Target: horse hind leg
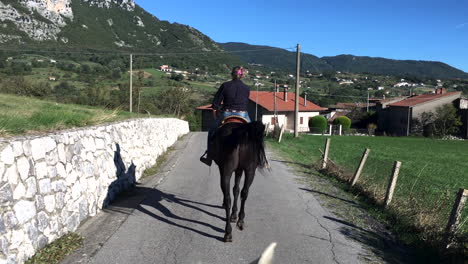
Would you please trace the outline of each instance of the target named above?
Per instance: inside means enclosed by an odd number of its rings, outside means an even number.
[[[239,219],[237,223],[237,227],[241,230],[244,230],[246,226],[244,221],[245,215],[245,203],[247,199],[249,191],[249,189],[253,181],[255,174],[255,169],[245,170],[245,180],[243,188],[241,192],[241,206],[239,214]]]
[[[230,221],[230,209],[231,205],[230,188],[230,179],[233,171],[231,170],[227,170],[223,169],[220,174],[221,174],[221,187],[223,194],[223,202],[226,214],[226,222],[225,231],[224,242],[232,242],[232,229]]]
[[[239,194],[239,190],[240,190],[239,186],[242,174],[242,170],[236,170],[235,173],[235,184],[233,190],[234,198],[231,216],[230,219],[231,222],[234,223],[237,221],[237,205]]]

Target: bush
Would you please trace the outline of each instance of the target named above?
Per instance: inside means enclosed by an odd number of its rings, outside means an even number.
[[[334,125],[342,125],[342,129],[345,131],[348,131],[350,129],[351,125],[351,119],[345,116],[338,116],[333,122]]]
[[[318,132],[323,134],[326,130],[327,126],[327,120],[325,117],[318,115],[320,116],[315,116],[309,120],[309,127],[311,132]]]

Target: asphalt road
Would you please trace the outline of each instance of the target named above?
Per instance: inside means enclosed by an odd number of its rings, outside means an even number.
[[[108,238],[85,262],[94,263],[255,263],[265,248],[272,242],[278,242],[273,263],[360,263],[365,251],[359,243],[346,237],[342,231],[346,224],[321,206],[312,193],[305,191],[285,162],[279,161],[268,152],[272,171],[264,175],[257,172],[246,203],[246,229],[242,232],[233,226],[233,243],[222,243],[224,232],[224,211],[220,206],[222,202],[218,169],[216,165],[209,168],[197,160],[205,147],[206,133],[190,133],[177,152],[177,159],[162,181],[155,188],[140,186],[138,190],[146,196],[137,205],[121,206],[120,210],[127,213],[125,219],[113,231],[97,230],[92,232],[106,232]]]

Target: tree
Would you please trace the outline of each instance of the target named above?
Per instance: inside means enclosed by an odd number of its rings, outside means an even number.
[[[345,116],[340,116],[333,120],[333,124],[336,125],[342,125],[342,127],[344,131],[348,131],[350,129],[351,125],[351,119]]]
[[[311,132],[320,133],[324,133],[327,127],[327,121],[325,117],[319,115],[312,117],[309,121],[309,127],[311,131]]]
[[[427,137],[435,135],[435,136],[442,137],[455,134],[459,131],[459,127],[463,124],[462,123],[457,113],[457,109],[451,104],[446,104],[436,108],[435,112],[426,112],[422,113],[420,118],[420,122],[423,128],[423,135]]]
[[[456,108],[451,104],[446,104],[436,108],[434,125],[435,129],[435,134],[439,136],[453,135],[459,131],[459,127],[462,125],[460,118],[457,114]]]

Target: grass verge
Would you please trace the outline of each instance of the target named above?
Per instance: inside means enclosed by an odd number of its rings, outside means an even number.
[[[438,251],[442,243],[445,226],[458,188],[468,188],[468,169],[465,159],[468,153],[468,142],[446,141],[416,138],[364,137],[332,137],[330,151],[330,157],[334,161],[336,169],[333,174],[340,178],[333,178],[333,181],[366,203],[371,214],[383,221],[406,243],[412,245],[421,250],[423,254],[431,255],[428,249],[432,252]],[[270,141],[270,145],[294,162],[307,165],[312,170],[322,157],[319,149],[324,149],[325,137],[304,135],[297,139],[293,139],[291,135],[286,134],[283,138],[283,142],[279,144],[275,141]],[[403,163],[393,200],[389,210],[381,211],[381,206],[392,169],[392,164],[396,159]],[[344,182],[350,178],[358,165],[364,148],[370,148],[371,150],[364,172],[356,188],[352,189]],[[467,255],[467,245],[466,240],[468,232],[466,224],[468,208],[465,208],[458,234],[462,254]]]
[[[26,97],[16,96],[12,95],[0,94],[0,137],[12,136],[22,134],[30,134],[40,132],[45,132],[69,128],[88,126],[143,116],[136,114],[115,110],[108,110],[100,108],[87,106],[68,104],[61,104],[53,102]]]
[[[35,255],[25,262],[27,264],[54,264],[59,263],[69,254],[80,247],[83,242],[83,238],[79,235],[75,233],[69,233],[56,240],[39,251]]]

